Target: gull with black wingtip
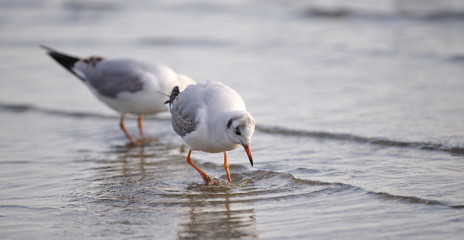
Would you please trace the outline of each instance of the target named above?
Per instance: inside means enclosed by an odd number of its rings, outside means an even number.
[[[221,83],[217,82],[209,82],[205,84],[199,84],[188,86],[182,93],[177,86],[173,88],[169,101],[172,118],[172,125],[176,133],[181,136],[184,141],[190,148],[186,159],[189,164],[199,172],[206,185],[211,185],[217,182],[194,164],[191,158],[191,154],[193,150],[215,153],[223,152],[224,156],[224,167],[226,172],[227,180],[232,181],[229,170],[227,152],[236,148],[242,146],[248,156],[251,165],[253,166],[253,160],[250,146],[250,142],[255,129],[255,121],[253,117],[246,109],[244,101],[236,91]]]
[[[183,89],[190,84],[195,84],[195,81],[186,75],[178,74],[167,66],[160,64],[151,64],[131,59],[106,59],[94,56],[84,59],[59,52],[48,47],[40,46],[46,49],[48,54],[61,65],[84,82],[96,97],[113,109],[121,114],[120,121],[120,127],[128,139],[133,144],[137,144],[137,140],[132,137],[125,127],[124,122],[126,113],[138,115],[138,128],[142,140],[144,138],[143,127],[143,116],[163,112],[168,110],[164,103],[168,99],[169,93],[175,85]]]

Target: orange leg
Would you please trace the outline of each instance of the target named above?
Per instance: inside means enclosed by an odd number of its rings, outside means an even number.
[[[190,156],[191,156],[191,154],[192,150],[189,150],[188,154],[186,159],[189,164],[200,173],[201,176],[206,185],[211,185],[217,183],[215,179],[214,179],[209,176],[197,166],[194,164]]]
[[[229,170],[229,167],[227,154],[228,153],[224,152],[224,169],[225,169],[228,181],[231,182],[231,178]]]
[[[120,120],[120,127],[121,129],[132,144],[137,144],[136,140],[132,138],[128,131],[126,129],[124,125],[124,122],[125,114],[122,114]]]
[[[141,138],[143,139],[144,138],[143,125],[143,116],[144,115],[140,114],[138,116],[138,126]]]

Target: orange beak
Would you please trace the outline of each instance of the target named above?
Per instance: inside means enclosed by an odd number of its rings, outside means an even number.
[[[251,164],[252,167],[253,165],[253,159],[250,147],[248,146],[250,145],[243,145],[244,148],[246,152],[248,157]]]

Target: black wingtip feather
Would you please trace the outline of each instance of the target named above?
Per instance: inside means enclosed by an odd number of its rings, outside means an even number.
[[[180,87],[176,86],[172,89],[170,96],[169,95],[169,100],[165,102],[165,104],[169,103],[170,105],[171,107],[171,105],[175,99],[176,99],[180,92],[179,88]]]
[[[39,46],[43,48],[46,50],[47,50],[47,54],[50,56],[61,65],[67,69],[69,71],[77,76],[73,71],[72,69],[75,63],[79,61],[81,59],[80,58],[61,53],[51,48],[41,45]]]

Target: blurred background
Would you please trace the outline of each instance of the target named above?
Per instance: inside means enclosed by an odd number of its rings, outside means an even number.
[[[94,99],[90,92],[49,60],[37,46],[41,44],[78,56],[128,57],[167,64],[177,72],[186,73],[198,81],[213,80],[221,81],[239,90],[258,119],[269,124],[282,123],[299,128],[358,133],[363,135],[397,137],[409,140],[435,140],[461,145],[460,138],[463,134],[462,120],[463,104],[462,66],[464,50],[463,37],[463,20],[464,2],[459,0],[380,0],[374,4],[369,1],[221,1],[105,1],[7,1],[1,1],[1,60],[2,87],[0,91],[0,101],[7,103],[31,103],[50,108],[110,113],[111,111]]]
[[[462,159],[464,150],[464,0],[316,0],[188,1],[112,0],[0,0],[0,237],[5,239],[38,238],[151,238],[155,235],[168,239],[221,238],[225,239],[274,238],[308,239],[359,238],[457,239],[463,232],[464,167]],[[253,140],[256,168],[249,168],[243,151],[231,152],[233,177],[238,179],[237,185],[210,189],[200,186],[201,179],[184,161],[185,154],[178,149],[183,143],[172,131],[167,113],[147,120],[147,134],[161,140],[145,147],[130,148],[117,127],[118,115],[97,100],[81,82],[50,59],[39,45],[43,45],[80,57],[95,55],[109,58],[126,57],[165,64],[197,81],[215,80],[223,82],[239,92],[257,121],[257,131]],[[193,156],[216,177],[223,176],[220,155],[197,153]],[[135,122],[128,120],[128,127],[135,132]]]

